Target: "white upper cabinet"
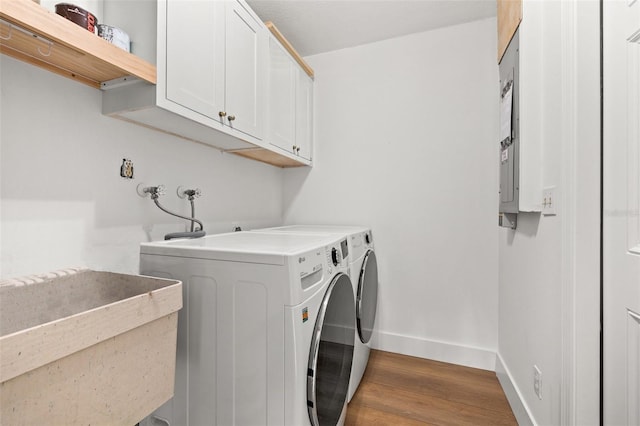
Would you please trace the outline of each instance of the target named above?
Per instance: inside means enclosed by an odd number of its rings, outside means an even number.
[[[265,119],[266,61],[268,36],[261,22],[257,22],[241,4],[236,2],[229,2],[226,6],[226,39],[225,50],[226,54],[225,107],[223,114],[226,119],[225,124],[260,139],[263,137],[263,128]]]
[[[167,99],[192,111],[214,120],[219,120],[219,112],[225,109],[225,4],[221,2],[166,0],[166,58],[165,62],[166,74],[164,81]]]
[[[291,45],[284,46],[270,36],[269,30],[243,0],[139,0],[124,9],[118,0],[107,0],[105,4],[105,19],[114,25],[132,29],[132,52],[157,65],[157,84],[126,80],[107,82],[103,96],[103,113],[190,140],[208,144],[221,150],[282,167],[295,167],[311,164],[311,111],[311,85],[300,93],[299,88],[311,84],[311,80],[299,81],[300,67],[290,54]]]
[[[300,158],[310,161],[312,154],[312,136],[313,128],[312,124],[313,106],[313,81],[285,49],[277,39],[271,38],[269,44],[268,134],[267,139],[273,145]]]
[[[293,151],[296,143],[295,115],[296,99],[296,86],[297,70],[294,62],[280,44],[274,38],[269,39],[269,91],[268,124],[269,128],[268,139],[270,143],[286,151]]]
[[[307,160],[311,160],[312,153],[313,125],[313,80],[301,69],[297,69],[296,88],[296,112],[295,116],[296,134],[296,154]]]
[[[237,130],[259,139],[263,138],[265,88],[264,76],[267,35],[262,25],[238,2],[166,0],[166,98],[196,113],[217,121],[224,126]]]

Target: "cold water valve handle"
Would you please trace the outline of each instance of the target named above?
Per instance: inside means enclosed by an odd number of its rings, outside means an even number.
[[[177,193],[178,197],[183,199],[185,198],[189,198],[187,199],[192,200],[196,198],[199,198],[202,194],[201,190],[199,188],[191,189],[187,189],[181,186],[180,185],[177,189]]]
[[[166,189],[164,185],[157,185],[159,186],[145,188],[145,192],[150,194],[152,199],[154,199],[154,200],[163,195],[166,193]]]
[[[166,194],[166,189],[164,185],[160,185],[156,187],[153,187],[150,192],[151,194],[151,198],[154,199],[155,199]]]
[[[196,189],[190,189],[185,191],[185,193],[188,197],[190,200],[194,198],[199,198],[201,195],[201,190],[198,188],[194,188]]]

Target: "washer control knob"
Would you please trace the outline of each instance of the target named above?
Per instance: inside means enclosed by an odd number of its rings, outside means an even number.
[[[369,233],[365,233],[365,240],[366,244],[371,244],[371,239]]]
[[[334,266],[337,266],[340,262],[340,256],[338,251],[336,248],[332,248],[331,255],[332,262]]]

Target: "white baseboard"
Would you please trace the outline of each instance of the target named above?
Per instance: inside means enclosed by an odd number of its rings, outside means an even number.
[[[423,339],[415,337],[377,331],[373,335],[371,343],[371,347],[375,349],[455,364],[487,370],[494,371],[496,364],[496,355],[494,351],[485,349],[466,346],[443,342]]]
[[[506,396],[517,421],[520,426],[536,426],[534,419],[523,398],[509,371],[501,357],[498,353],[496,359],[495,371],[502,388]]]

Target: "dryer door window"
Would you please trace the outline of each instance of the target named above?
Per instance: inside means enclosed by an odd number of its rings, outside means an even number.
[[[377,306],[378,284],[378,273],[376,256],[374,250],[369,250],[365,256],[359,278],[358,285],[356,308],[356,313],[358,333],[360,340],[364,343],[368,343],[371,338],[375,321]]]
[[[332,281],[324,297],[318,313],[310,350],[309,363],[307,373],[307,402],[310,421],[313,426],[336,425],[345,407],[352,364],[355,333],[355,315],[353,291],[351,281],[347,275],[340,273]]]

